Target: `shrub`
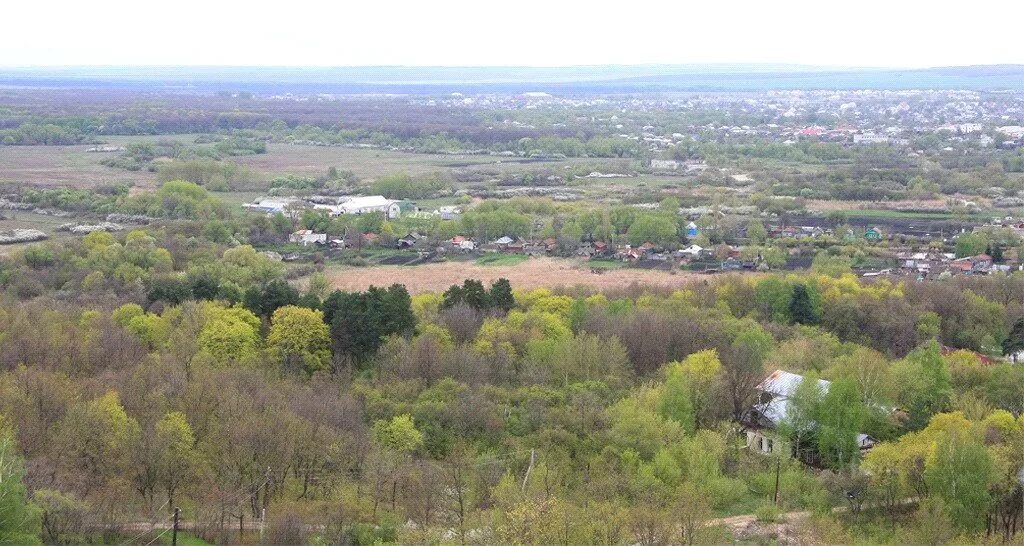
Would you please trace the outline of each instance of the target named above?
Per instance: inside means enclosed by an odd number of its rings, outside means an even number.
[[[780,508],[773,503],[765,502],[758,507],[755,511],[756,521],[770,523],[778,522],[784,520]]]

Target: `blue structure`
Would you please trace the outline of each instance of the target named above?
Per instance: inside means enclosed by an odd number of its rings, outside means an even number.
[[[698,227],[694,222],[690,222],[687,227],[687,237],[690,238],[696,237],[699,233]]]

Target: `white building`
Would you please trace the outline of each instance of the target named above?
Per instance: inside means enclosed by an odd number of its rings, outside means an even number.
[[[261,198],[250,204],[244,204],[243,207],[254,211],[267,213],[271,215],[285,212],[289,205],[300,202],[295,198]]]
[[[800,375],[780,370],[776,370],[757,386],[758,400],[742,419],[747,439],[748,448],[767,454],[781,451],[788,454],[790,447],[788,440],[778,435],[775,430],[781,424],[789,420],[790,398],[805,378]],[[860,432],[857,436],[857,447],[862,451],[868,450],[875,445],[876,439]],[[818,389],[823,395],[829,391],[830,381],[818,379]]]
[[[681,254],[688,255],[694,258],[698,257],[704,252],[704,248],[695,244],[693,244],[688,247],[679,251]]]
[[[889,138],[885,136],[871,133],[867,133],[863,134],[855,134],[852,141],[856,144],[883,144],[889,142]]]
[[[379,212],[384,213],[387,218],[397,218],[400,214],[400,210],[399,201],[391,200],[379,195],[375,196],[367,196],[353,197],[331,208],[336,211],[336,215],[347,214],[363,214]]]
[[[293,233],[289,236],[289,242],[294,243],[299,243],[307,247],[310,244],[326,244],[327,241],[327,237],[326,233],[315,233],[311,230],[300,230]]]

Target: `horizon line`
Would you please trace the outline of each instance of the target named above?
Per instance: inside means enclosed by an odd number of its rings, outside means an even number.
[[[296,65],[282,64],[217,64],[195,63],[169,64],[162,63],[150,64],[125,64],[107,63],[85,64],[46,64],[0,65],[0,70],[17,69],[76,69],[81,68],[108,69],[148,68],[153,69],[186,68],[313,69],[365,69],[376,68],[399,69],[460,69],[515,68],[548,70],[592,68],[690,68],[713,67],[791,68],[830,70],[920,70],[954,68],[995,67],[1024,67],[1024,63],[978,63],[953,65],[902,66],[840,65],[828,65],[785,62],[740,62],[709,62],[659,63],[655,62],[588,64],[541,65],[524,63],[520,64],[346,64],[333,65],[323,64]]]

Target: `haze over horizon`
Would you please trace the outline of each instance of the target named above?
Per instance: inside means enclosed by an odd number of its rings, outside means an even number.
[[[10,21],[46,21],[45,39],[41,39],[40,24],[9,25],[6,41],[15,46],[0,50],[0,67],[138,66],[218,66],[341,67],[345,66],[548,67],[611,65],[707,65],[728,64],[836,67],[919,68],[976,65],[1024,63],[1014,33],[993,31],[991,15],[981,10],[926,10],[898,3],[868,0],[853,7],[829,7],[807,0],[708,5],[674,3],[643,10],[608,10],[582,4],[523,0],[513,10],[460,0],[428,4],[399,2],[386,5],[355,3],[324,5],[302,0],[271,8],[182,0],[173,10],[122,0],[113,0],[102,5],[74,2],[18,3],[6,8]],[[1024,16],[1024,4],[1000,6],[1001,20],[1016,20]]]

